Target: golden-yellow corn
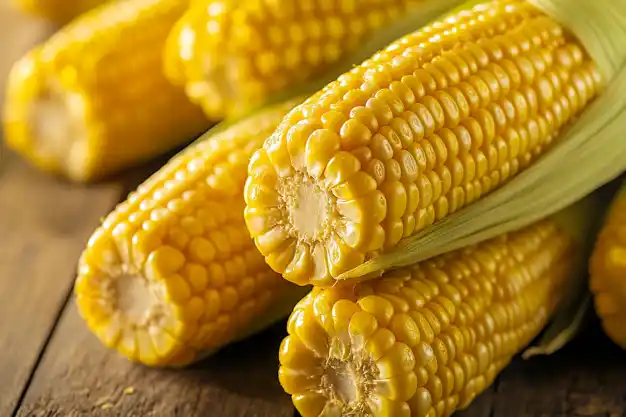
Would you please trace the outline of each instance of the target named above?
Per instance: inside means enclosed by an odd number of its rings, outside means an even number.
[[[288,322],[288,335],[281,344],[279,378],[282,385],[303,417],[332,416],[393,416],[434,417],[449,416],[456,410],[464,408],[483,390],[491,384],[500,370],[539,333],[553,313],[565,290],[579,246],[571,235],[551,221],[542,221],[523,230],[506,235],[411,266],[386,273],[383,277],[351,286],[342,285],[327,289],[316,288],[297,305]]]
[[[44,18],[54,22],[63,24],[99,5],[110,0],[11,0],[15,5],[22,10],[30,14]]]
[[[250,168],[246,191],[246,219],[258,248],[275,271],[297,284],[331,285],[337,276],[398,245],[399,241],[416,233],[492,191],[529,166],[552,145],[562,127],[575,118],[595,96],[601,85],[600,73],[580,45],[562,26],[524,1],[504,0],[483,4],[440,21],[404,37],[359,66],[341,76],[288,114],[259,152]]]
[[[4,117],[5,136],[7,144],[44,170],[62,174],[76,181],[88,181],[143,161],[192,139],[209,126],[201,110],[189,101],[182,90],[169,84],[163,73],[162,53],[167,35],[175,21],[186,10],[187,0],[125,0],[92,10],[71,23],[15,64],[8,79]]]
[[[303,293],[301,288],[285,281],[265,264],[248,233],[243,218],[243,190],[248,159],[296,102],[287,102],[265,110],[233,125],[205,140],[193,145],[171,161],[144,183],[111,213],[94,233],[81,257],[75,291],[79,311],[89,327],[105,345],[115,349],[131,360],[150,365],[167,366],[184,365],[289,313]]]
[[[609,211],[602,229],[598,237],[590,263],[590,283],[591,289],[594,294],[595,310],[602,320],[602,325],[609,338],[626,350],[626,328],[624,324],[626,317],[626,184],[617,195]]]
[[[239,113],[262,103],[276,93],[323,73],[371,36],[375,36],[377,30],[395,19],[410,7],[418,7],[425,0],[309,0],[305,1],[283,0],[248,0],[244,1],[222,0],[198,0],[173,29],[166,55],[170,77],[175,83],[185,86],[188,95],[193,101],[201,104],[209,117],[218,118]]]

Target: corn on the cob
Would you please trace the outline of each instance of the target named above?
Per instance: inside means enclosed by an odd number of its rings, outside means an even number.
[[[547,220],[515,232],[405,268],[386,273],[382,278],[359,283],[352,287],[344,285],[326,289],[316,288],[297,305],[288,322],[288,335],[281,344],[279,378],[284,389],[291,395],[295,406],[303,416],[398,416],[431,417],[449,416],[456,410],[464,408],[483,390],[492,383],[499,371],[526,345],[537,335],[551,316],[564,292],[578,246],[576,240],[564,230]]]
[[[12,0],[14,4],[22,10],[26,12],[61,24],[65,23],[95,7],[110,0]]]
[[[196,136],[209,126],[201,110],[187,99],[183,91],[169,84],[162,70],[162,53],[167,35],[176,20],[185,11],[187,0],[128,0],[109,4],[87,13],[64,28],[49,40],[30,52],[13,67],[8,81],[4,117],[6,143],[44,170],[61,173],[76,181],[92,180],[167,151]]]
[[[295,102],[286,102],[245,119],[184,151],[143,184],[109,215],[91,238],[81,258],[75,289],[79,310],[89,327],[105,345],[116,349],[131,360],[150,365],[184,365],[204,354],[288,314],[303,293],[302,288],[289,284],[265,264],[248,234],[243,217],[243,190],[249,158]]]
[[[383,28],[411,8],[417,8],[428,1],[422,0],[317,0],[300,2],[291,0],[250,0],[239,2],[228,0],[199,0],[178,23],[172,33],[166,55],[171,81],[184,86],[190,98],[203,106],[205,113],[211,117],[231,116],[262,103],[274,94],[323,74]],[[461,1],[446,1],[452,5]]]
[[[617,195],[610,209],[602,229],[598,237],[590,262],[590,286],[593,293],[596,311],[602,320],[602,325],[609,338],[626,350],[626,327],[624,323],[626,316],[626,184]]]
[[[579,44],[560,24],[523,1],[503,0],[476,6],[404,37],[327,86],[288,114],[250,165],[246,193],[246,219],[258,248],[272,267],[290,281],[325,286],[331,284],[337,276],[398,245],[399,240],[415,234],[506,183],[551,147],[561,128],[570,121],[593,99],[602,84],[599,71]]]

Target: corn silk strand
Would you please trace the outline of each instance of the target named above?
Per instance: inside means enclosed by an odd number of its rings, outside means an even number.
[[[598,98],[588,106],[577,121],[564,131],[558,144],[535,163],[513,179],[506,185],[413,236],[403,239],[396,248],[340,275],[338,279],[366,279],[380,276],[385,270],[408,265],[516,230],[553,215],[582,199],[603,185],[618,177],[626,168],[626,47],[626,0],[527,0],[559,22],[578,38],[597,65],[604,78],[604,90]]]

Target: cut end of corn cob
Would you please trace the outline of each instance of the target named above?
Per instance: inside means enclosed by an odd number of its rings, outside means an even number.
[[[505,184],[549,149],[563,126],[569,123],[591,101],[601,86],[600,74],[577,42],[557,23],[523,1],[506,0],[480,5],[405,36],[324,88],[288,114],[250,164],[246,196],[246,217],[258,248],[274,269],[292,282],[329,286],[337,277],[381,253],[395,248],[400,240],[411,236]]]
[[[192,6],[178,24],[178,29],[172,33],[172,45],[176,45],[167,56],[173,80],[185,86],[191,100],[201,104],[210,118],[225,114],[232,116],[263,103],[274,94],[319,75],[330,68],[376,31],[399,16],[411,6],[419,7],[420,1],[408,0],[381,1],[365,0],[343,0],[339,2],[319,1],[298,2],[289,0],[235,2],[227,1],[201,0]]]
[[[288,283],[266,265],[247,232],[243,216],[243,190],[249,158],[295,102],[289,102],[264,110],[225,129],[183,151],[143,184],[111,213],[91,238],[81,258],[75,288],[80,313],[89,327],[106,346],[116,349],[129,359],[149,365],[168,366],[184,365],[262,326],[287,315],[304,290]]]
[[[34,50],[15,64],[9,76],[7,104],[4,115],[5,128],[7,139],[12,147],[22,152],[30,154],[33,162],[42,169],[52,172],[67,172],[70,177],[81,178],[89,165],[89,151],[87,143],[87,127],[90,121],[85,111],[86,102],[81,92],[71,92],[63,88],[58,79],[50,78],[40,71],[40,50]]]
[[[449,416],[456,410],[465,408],[483,390],[491,384],[500,370],[539,333],[552,314],[563,293],[571,268],[575,240],[546,220],[518,232],[484,242],[476,246],[443,255],[413,266],[386,273],[382,278],[357,284],[353,287],[339,286],[327,289],[316,288],[297,305],[288,322],[288,335],[281,344],[279,378],[282,385],[303,417],[332,416],[399,416],[428,417]]]
[[[183,90],[170,84],[162,71],[162,54],[169,31],[186,9],[186,0],[130,0],[108,4],[88,12],[66,26],[15,64],[9,77],[4,112],[4,124],[7,144],[44,170],[65,175],[75,181],[87,181],[99,178],[149,159],[193,139],[207,128],[209,123],[200,108],[190,102]]]
[[[624,187],[618,195],[613,203],[597,240],[590,262],[590,283],[591,289],[594,294],[595,309],[602,321],[602,325],[607,335],[618,345],[626,350],[626,329],[623,322],[626,317],[626,187]]]

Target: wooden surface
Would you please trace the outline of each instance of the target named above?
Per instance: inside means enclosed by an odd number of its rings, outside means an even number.
[[[103,347],[90,335],[78,316],[70,294],[77,257],[88,236],[103,216],[143,177],[158,166],[145,167],[114,181],[87,187],[72,186],[37,172],[11,153],[4,152],[0,169],[0,329],[0,417],[15,416],[197,417],[291,417],[294,413],[289,397],[282,392],[276,380],[277,363],[276,352],[284,331],[284,322],[254,338],[231,346],[215,356],[188,369],[179,371],[153,370],[131,364]],[[595,322],[576,341],[555,356],[527,361],[517,360],[501,374],[496,383],[465,411],[457,414],[464,417],[626,417],[626,354],[608,341]],[[51,30],[44,25],[16,15],[0,0],[0,93],[8,66],[26,48]]]

